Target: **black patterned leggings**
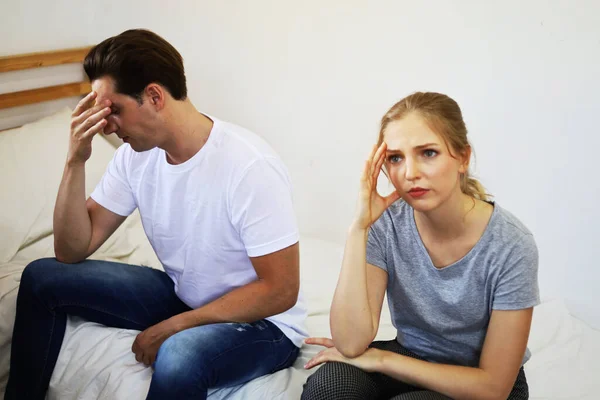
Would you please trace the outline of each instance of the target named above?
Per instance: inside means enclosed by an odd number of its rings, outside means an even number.
[[[303,391],[302,400],[416,400],[449,400],[447,396],[410,385],[379,373],[369,373],[345,363],[335,362],[328,362],[308,378]],[[523,368],[521,368],[512,391],[507,400],[527,400],[529,396],[528,386]],[[422,358],[404,348],[396,340],[372,342],[371,347],[396,353],[418,359]]]

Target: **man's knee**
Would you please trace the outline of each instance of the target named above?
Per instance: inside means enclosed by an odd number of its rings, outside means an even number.
[[[190,344],[188,335],[183,334],[185,330],[168,338],[161,346],[158,352],[154,367],[154,371],[152,382],[153,386],[169,388],[181,392],[192,391],[205,386],[207,380],[210,373],[210,360],[203,352],[191,351],[194,347]]]
[[[20,281],[20,292],[25,292],[36,293],[45,288],[49,284],[54,281],[54,271],[53,266],[55,266],[59,263],[53,258],[42,258],[44,259],[39,259],[32,262],[26,266],[22,273]]]

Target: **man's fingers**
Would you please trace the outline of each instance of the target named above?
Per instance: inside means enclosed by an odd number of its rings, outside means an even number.
[[[93,91],[88,94],[81,100],[79,102],[74,110],[72,114],[73,117],[77,117],[91,105],[93,100],[95,100],[96,96],[97,96],[96,92]]]
[[[90,116],[78,126],[76,133],[84,132],[97,123],[110,115],[110,108],[104,108]]]
[[[92,137],[96,134],[103,130],[104,127],[106,126],[107,122],[105,119],[102,119],[86,131],[82,136],[82,138],[88,138]]]
[[[103,114],[104,116],[108,116],[111,112],[109,107],[108,107],[106,102],[101,104],[97,105],[86,110],[79,116],[72,119],[71,128],[73,129],[77,127],[87,123],[89,119],[94,117],[99,114]],[[90,127],[88,125],[84,130]]]

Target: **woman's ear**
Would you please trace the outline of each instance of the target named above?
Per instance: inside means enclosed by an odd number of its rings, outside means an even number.
[[[467,146],[461,155],[461,160],[460,158],[461,163],[459,167],[459,173],[463,174],[467,172],[468,170],[471,156],[472,150],[470,146]]]

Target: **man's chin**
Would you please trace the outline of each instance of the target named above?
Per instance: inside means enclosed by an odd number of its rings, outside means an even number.
[[[143,146],[138,143],[130,141],[128,142],[127,142],[134,151],[139,152],[144,152],[152,149],[152,147]]]

